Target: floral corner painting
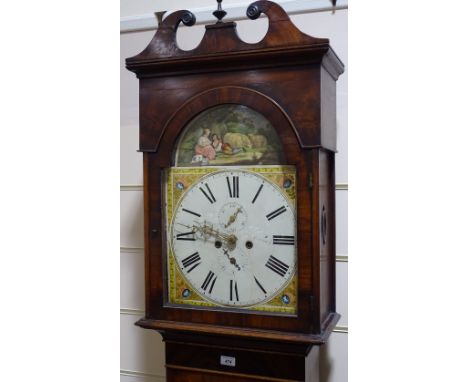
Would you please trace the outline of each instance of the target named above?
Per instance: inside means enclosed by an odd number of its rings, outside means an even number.
[[[234,104],[225,104],[205,110],[191,121],[184,130],[180,138],[175,152],[174,165],[182,167],[191,166],[246,165],[268,165],[285,164],[282,145],[275,130],[269,121],[260,113],[246,106]]]

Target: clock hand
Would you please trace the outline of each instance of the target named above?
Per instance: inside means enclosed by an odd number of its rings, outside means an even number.
[[[182,223],[177,223],[177,224],[192,230],[192,233],[200,232],[204,235],[208,235],[216,237],[222,240],[224,240],[228,241],[229,238],[228,235],[224,235],[215,230],[209,226],[205,224],[204,226],[200,226],[194,225],[190,226]]]
[[[235,258],[234,257],[230,257],[227,249],[223,249],[224,254],[227,256],[231,264],[233,264],[239,271],[241,270],[239,265],[237,263]]]
[[[241,211],[242,213],[242,209],[239,207],[235,213],[229,217],[227,224],[225,224],[225,228],[229,227],[230,225],[236,221],[237,217],[237,216]]]
[[[180,223],[176,223],[184,227],[191,229],[192,233],[195,233],[196,231],[195,227],[190,226]],[[182,233],[183,232],[179,232],[181,231],[176,229],[177,232],[178,230],[178,233]]]
[[[227,241],[229,239],[229,235],[221,233],[218,231],[211,228],[207,228],[203,231],[206,233],[211,235],[222,239]]]
[[[194,229],[206,235],[208,235],[216,237],[224,241],[228,244],[229,247],[234,248],[237,241],[237,237],[235,235],[222,233],[206,224],[202,225],[204,226],[193,226]]]
[[[177,224],[182,226],[186,228],[188,228],[194,230],[195,230],[195,226],[190,226],[185,224],[179,223],[177,223]]]
[[[205,223],[202,227],[202,225],[198,223],[198,225],[196,224],[192,225],[192,226],[181,223],[176,223],[186,228],[192,229],[193,232],[200,232],[203,234],[205,234],[217,236],[221,236],[223,234],[220,234]]]

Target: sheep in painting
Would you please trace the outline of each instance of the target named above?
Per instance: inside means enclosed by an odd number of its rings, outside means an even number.
[[[248,134],[248,136],[252,144],[252,147],[255,148],[262,148],[267,146],[267,139],[264,135],[260,135]]]
[[[236,148],[252,148],[252,143],[247,135],[239,133],[226,133],[224,136],[223,141],[231,146],[231,147]]]

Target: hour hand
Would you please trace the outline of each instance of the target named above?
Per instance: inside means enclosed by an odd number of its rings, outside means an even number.
[[[231,224],[235,222],[236,218],[236,215],[231,215],[229,218],[228,222],[226,223],[224,227],[226,228],[230,226]]]
[[[194,226],[195,229],[205,235],[212,236],[226,243],[229,249],[232,250],[234,249],[237,241],[237,237],[234,235],[230,234],[222,233],[215,229],[211,226],[205,224],[202,226],[196,227]]]

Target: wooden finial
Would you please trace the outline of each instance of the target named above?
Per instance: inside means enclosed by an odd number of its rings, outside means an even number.
[[[168,11],[164,11],[160,12],[156,12],[155,14],[158,22],[158,28],[160,24],[161,25],[163,21],[163,18],[164,14]]]
[[[222,4],[221,4],[223,0],[217,0],[218,6],[217,10],[213,12],[213,15],[218,19],[218,23],[222,23],[222,19],[226,16],[227,12],[222,9]]]

